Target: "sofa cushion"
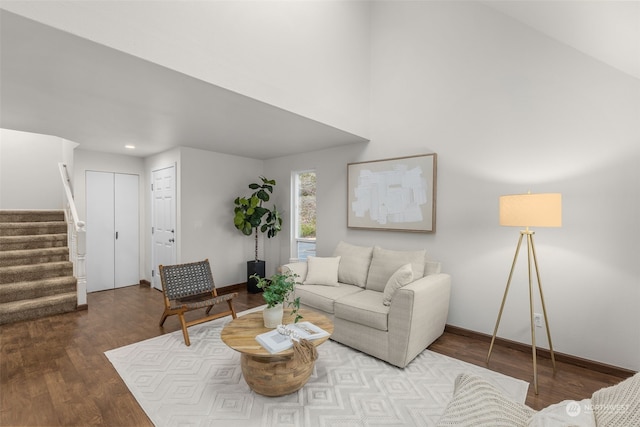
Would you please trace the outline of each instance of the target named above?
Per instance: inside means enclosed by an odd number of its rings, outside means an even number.
[[[413,273],[411,268],[411,264],[405,264],[398,269],[390,278],[387,283],[384,289],[383,296],[383,304],[386,306],[390,306],[393,296],[398,289],[412,282],[413,278]]]
[[[373,247],[367,247],[352,245],[341,240],[334,251],[333,255],[341,257],[338,269],[338,281],[342,283],[352,284],[364,288],[366,284],[369,269],[373,251]]]
[[[416,280],[424,276],[426,254],[426,250],[410,251],[402,251],[388,250],[375,246],[373,252],[371,264],[367,280],[366,289],[383,292],[386,285],[390,277],[402,266],[408,263],[412,265],[413,279]]]
[[[307,259],[308,268],[306,277],[303,283],[305,285],[339,286],[338,281],[338,268],[340,261],[340,256],[334,257],[321,257],[309,256]]]
[[[437,426],[467,426],[471,427],[484,426],[527,426],[529,418],[536,414],[534,410],[522,404],[510,400],[494,386],[480,376],[462,373],[455,379],[453,398],[447,405],[444,413],[438,421]]]
[[[308,286],[304,285],[295,287],[295,296],[300,298],[301,304],[332,314],[334,313],[334,301],[340,298],[351,294],[363,292],[363,290],[355,285],[342,284],[338,287],[322,286]]]
[[[364,291],[339,298],[334,304],[335,310],[335,317],[383,331],[388,331],[387,320],[389,307],[382,304],[383,293],[369,290]]]

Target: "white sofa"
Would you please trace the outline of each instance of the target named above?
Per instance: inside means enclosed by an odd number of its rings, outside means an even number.
[[[295,296],[300,298],[301,306],[322,312],[334,321],[334,332],[331,339],[403,368],[443,333],[448,314],[451,282],[450,276],[440,272],[440,263],[427,260],[426,251],[395,251],[374,247],[361,247],[340,241],[332,257],[311,257],[305,262],[291,263],[283,266],[283,271],[290,271],[298,275]]]

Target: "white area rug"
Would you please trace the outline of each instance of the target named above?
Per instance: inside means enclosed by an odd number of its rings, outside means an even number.
[[[454,380],[460,372],[472,372],[485,377],[515,401],[524,402],[529,383],[426,350],[403,370],[333,341],[328,341],[318,347],[319,357],[309,382],[299,391],[283,397],[265,397],[251,391],[242,377],[239,354],[225,345],[219,338],[222,327],[232,318],[228,317],[189,328],[191,346],[186,348],[180,331],[105,352],[107,356],[143,409],[156,426],[276,426],[280,427],[343,426],[429,426],[435,424],[452,395]]]

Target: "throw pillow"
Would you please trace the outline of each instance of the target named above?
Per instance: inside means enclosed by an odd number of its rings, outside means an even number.
[[[334,257],[317,257],[311,256],[307,258],[308,270],[307,275],[303,283],[305,285],[339,286],[338,279],[338,268],[340,261],[340,256]]]
[[[413,278],[415,280],[423,277],[424,273],[426,254],[426,250],[410,251],[402,251],[388,250],[375,246],[373,250],[373,254],[367,280],[366,289],[383,292],[387,282],[394,272],[404,265],[408,263],[412,264]]]
[[[608,426],[636,426],[640,425],[640,373],[636,373],[635,375],[627,379],[616,385],[598,390],[592,394],[593,411],[597,425]]]
[[[384,289],[383,302],[384,306],[390,306],[393,296],[398,289],[412,282],[413,277],[413,273],[411,268],[411,264],[406,264],[401,267],[391,276]]]
[[[338,269],[338,280],[340,283],[351,284],[364,288],[365,286],[373,252],[373,247],[365,247],[353,245],[340,241],[332,255],[341,257]]]
[[[453,396],[452,400],[448,403],[442,416],[436,426],[467,426],[472,427],[485,426],[489,427],[502,426],[527,426],[529,418],[537,412],[523,404],[521,404],[510,400],[491,384],[480,376],[462,373],[458,375],[455,381]]]
[[[529,421],[527,427],[549,427],[556,426],[569,427],[573,426],[588,427],[596,427],[594,415],[590,409],[592,404],[590,399],[584,399],[580,401],[566,400],[546,407],[535,413]]]

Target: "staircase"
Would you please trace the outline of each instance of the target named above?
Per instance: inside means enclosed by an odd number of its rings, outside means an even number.
[[[69,259],[69,250],[67,246],[67,224],[62,210],[0,210],[0,324],[10,323],[62,313],[75,311],[77,306],[77,281],[73,274],[73,266]]]

